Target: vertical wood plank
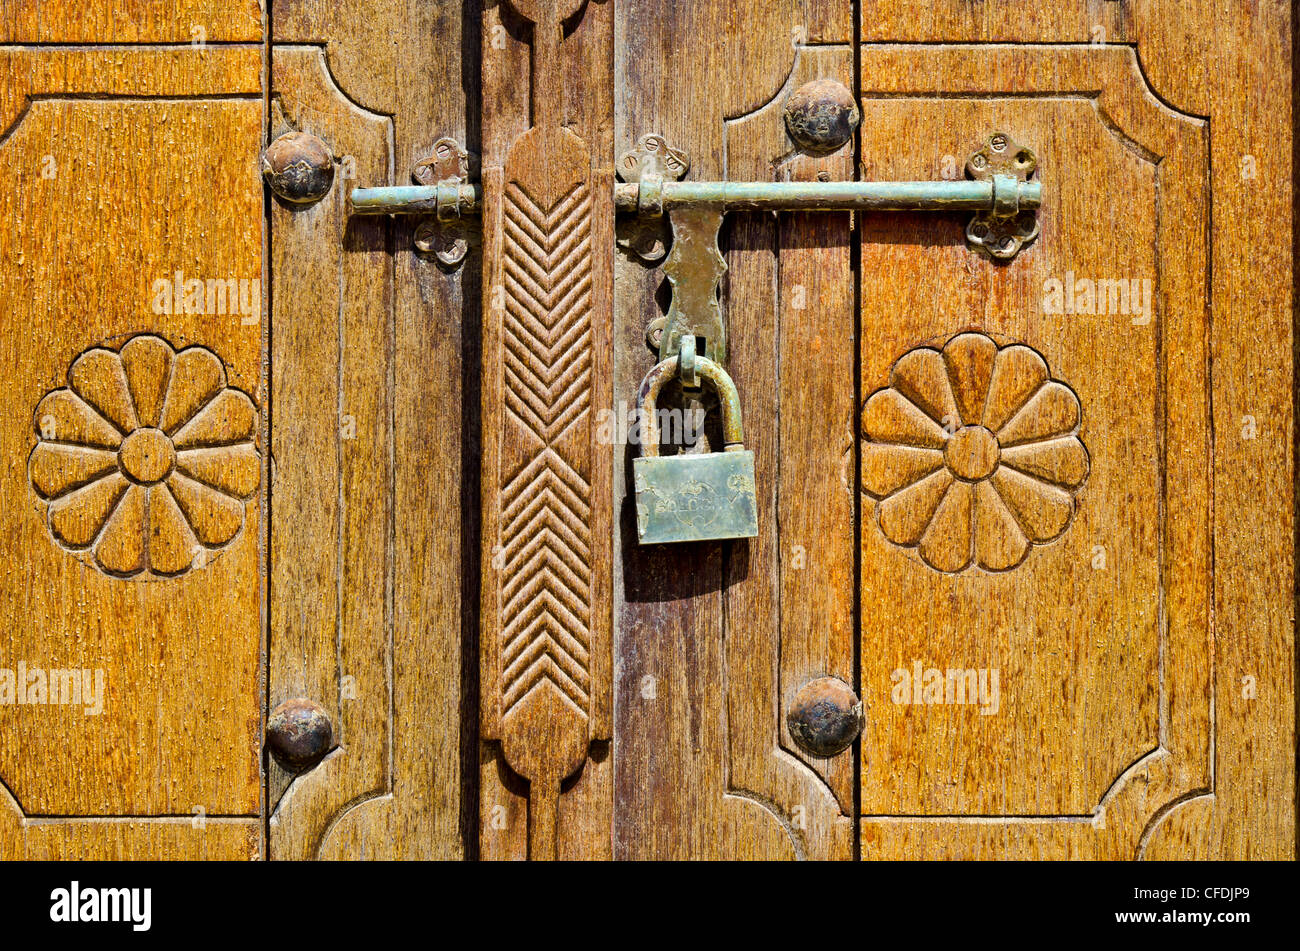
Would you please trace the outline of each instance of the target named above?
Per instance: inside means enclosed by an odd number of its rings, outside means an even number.
[[[0,590],[0,613],[7,619],[0,658],[0,857],[252,857],[262,853],[260,762],[264,532],[261,412],[265,405],[262,274],[262,196],[255,163],[262,136],[261,55],[256,46],[229,46],[202,56],[192,49],[0,49],[0,144],[10,182],[3,190],[0,297],[9,316],[0,349],[9,389],[0,441],[3,445],[7,582]],[[127,446],[151,438],[174,463],[168,471],[139,469]],[[89,692],[71,704],[66,681],[50,670],[90,671]],[[197,360],[213,374],[197,388],[176,369]],[[175,507],[177,498],[208,501],[223,511],[220,532],[212,511]],[[173,295],[178,272],[202,289],[187,302]],[[122,489],[111,512],[92,503],[101,487]],[[18,665],[26,666],[26,704],[14,696]],[[220,300],[207,282],[229,279],[236,291]],[[111,469],[77,470],[72,461],[111,461]],[[66,464],[44,467],[47,452],[63,453]],[[216,396],[209,413],[195,397]]]
[[[334,185],[322,201],[304,207],[275,200],[271,210],[274,289],[272,323],[272,452],[275,461],[271,519],[271,707],[300,696],[321,705],[330,717],[337,750],[290,786],[291,775],[268,756],[273,858],[319,857],[327,832],[353,804],[388,793],[391,783],[391,680],[389,674],[393,472],[391,390],[392,276],[385,221],[348,221],[347,183],[337,171]],[[314,47],[281,45],[273,53],[273,137],[290,129],[318,136],[343,166],[372,181],[388,178],[392,164],[391,122],[355,107],[332,82],[323,51]]]
[[[561,783],[586,764],[589,743],[609,736],[610,552],[609,448],[598,441],[597,412],[609,404],[613,183],[608,99],[585,100],[564,94],[576,68],[579,88],[603,88],[612,37],[611,4],[518,0],[493,9],[484,32],[483,60],[485,229],[484,284],[489,290],[483,337],[483,434],[482,701],[484,738],[496,740],[509,767],[529,781],[528,854],[533,859],[559,858],[561,851]],[[502,68],[520,54],[501,56],[495,39],[509,28],[528,35],[529,111],[523,131],[508,137],[497,131],[498,121],[518,130],[521,117],[501,113],[497,90],[517,83],[518,73]],[[585,40],[564,31],[564,21],[581,11]],[[589,127],[565,128],[566,118],[586,117]],[[608,834],[594,829],[597,843]]]
[[[1215,282],[1212,329],[1215,454],[1215,549],[1214,780],[1212,793],[1179,805],[1150,830],[1143,853],[1150,858],[1293,858],[1295,850],[1295,640],[1294,223],[1293,8],[1279,3],[1218,9],[1200,22],[1215,42],[1204,59],[1212,79],[1213,259]]]
[[[330,664],[329,683],[350,676],[352,729],[358,768],[318,780],[317,804],[304,804],[292,822],[282,804],[272,823],[283,826],[282,849],[330,858],[454,858],[477,853],[476,617],[472,596],[477,555],[476,519],[463,517],[476,503],[477,430],[476,347],[465,316],[478,314],[477,252],[457,267],[445,269],[413,248],[414,221],[377,225],[340,218],[330,235],[352,348],[341,379],[344,409],[329,404],[314,411],[353,417],[355,438],[343,440],[344,419],[323,464],[342,458],[342,520],[302,555],[314,559],[316,548],[353,553],[340,603],[349,636],[338,646],[329,628],[299,634],[323,640],[307,654]],[[334,127],[347,130],[352,155],[339,148],[336,186],[340,199],[355,186],[409,183],[411,170],[444,135],[477,147],[476,109],[467,109],[465,76],[477,76],[477,3],[390,0],[361,7],[304,0],[272,6],[275,42],[322,49],[334,92],[313,101],[338,100]],[[289,311],[319,309],[312,284],[285,287]],[[313,379],[320,369],[288,352],[273,356]],[[285,677],[295,676],[292,658],[286,658]]]
[[[782,750],[781,704],[786,687],[780,609],[786,595],[780,563],[786,537],[777,529],[782,507],[790,503],[779,487],[804,477],[844,488],[839,463],[845,440],[802,477],[785,468],[793,459],[780,450],[778,410],[786,385],[781,362],[777,233],[770,217],[734,214],[722,235],[729,249],[724,306],[728,314],[730,367],[742,398],[748,447],[755,450],[760,506],[760,537],[747,542],[638,548],[629,478],[636,446],[626,446],[616,457],[616,488],[620,517],[617,629],[615,856],[622,858],[848,857],[853,825],[815,770]],[[628,2],[620,6],[618,142],[626,149],[644,133],[657,132],[691,156],[690,180],[772,178],[772,161],[786,149],[779,104],[810,50],[796,50],[812,33],[820,42],[850,44],[852,7],[848,3],[674,4]],[[621,407],[630,408],[640,380],[654,361],[644,342],[646,327],[665,304],[661,273],[631,258],[619,264],[615,380]],[[791,651],[800,657],[818,653],[817,637],[798,631]],[[784,235],[798,245],[813,233],[791,223]],[[835,780],[851,802],[851,764]],[[826,253],[847,268],[848,244]],[[761,120],[772,133],[746,130],[743,122]],[[847,372],[836,383],[852,397],[853,379]],[[851,309],[830,306],[830,312],[852,321]],[[841,637],[840,664],[852,640]],[[840,603],[851,607],[850,591]]]
[[[815,758],[800,748],[789,734],[786,715],[800,686],[817,677],[834,676],[855,687],[855,524],[852,438],[856,385],[856,275],[851,258],[853,218],[849,213],[810,212],[779,215],[771,235],[777,303],[775,324],[759,321],[763,333],[752,346],[759,359],[773,358],[776,402],[767,412],[750,413],[746,432],[762,432],[771,426],[776,500],[773,517],[779,526],[776,612],[771,624],[780,631],[779,720],[782,749],[806,763],[826,780],[844,816],[852,815],[857,768],[852,750],[830,758]],[[734,180],[850,180],[857,174],[853,141],[826,157],[805,155],[794,148],[784,123],[784,99],[813,80],[834,80],[851,90],[855,59],[851,43],[800,49],[781,93],[762,109],[728,123],[728,178]]]

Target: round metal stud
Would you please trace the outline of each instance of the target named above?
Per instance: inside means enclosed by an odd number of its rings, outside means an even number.
[[[859,735],[865,723],[861,702],[852,689],[843,681],[833,677],[821,677],[804,684],[796,694],[787,716],[787,723],[790,733],[800,747],[814,756],[825,757],[833,756],[848,748]]]
[[[276,138],[262,154],[261,163],[262,174],[273,192],[283,200],[297,204],[304,204],[317,201],[330,191],[335,174],[333,158],[326,144],[318,137],[307,132],[291,131]]]
[[[291,771],[299,772],[315,764],[333,745],[332,725],[328,714],[319,704],[304,698],[294,698],[281,703],[272,711],[267,723],[267,744],[277,761]]]
[[[787,98],[784,108],[786,126],[791,138],[801,150],[810,154],[823,155],[836,151],[849,141],[860,120],[860,112],[851,92],[840,82],[830,79],[818,79],[802,85]]]

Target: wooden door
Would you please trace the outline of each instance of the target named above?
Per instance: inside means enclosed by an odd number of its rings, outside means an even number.
[[[264,131],[260,13],[254,0],[182,4],[6,4],[0,27],[0,141],[5,154],[3,198],[3,418],[3,637],[0,691],[0,856],[40,858],[143,856],[250,858],[263,855],[261,730],[266,671],[264,623],[266,419],[263,197],[255,169]]]
[[[0,721],[0,857],[137,858],[458,857],[473,840],[474,733],[473,620],[464,613],[475,556],[459,514],[473,500],[474,344],[461,336],[463,315],[476,313],[476,285],[415,254],[409,229],[350,219],[347,198],[353,183],[389,181],[444,134],[466,139],[464,95],[445,83],[439,52],[478,32],[455,3],[366,5],[218,0],[71,3],[17,0],[0,17],[0,145],[5,151],[3,321],[5,564]],[[286,701],[307,701],[289,709],[288,763],[267,751]]]
[[[1085,0],[1075,3],[654,0],[90,0],[15,0],[0,17],[0,213],[3,502],[0,661],[0,858],[1281,858],[1295,853],[1291,17],[1283,4]],[[646,333],[669,309],[686,253],[712,270],[756,478],[757,538],[657,546],[638,545],[630,413],[656,356]],[[674,244],[662,218],[616,209],[615,187],[642,174],[647,135],[674,177],[697,182],[959,181],[1008,153],[1044,192],[1031,235],[1012,256],[989,254],[966,212],[728,211],[717,244]],[[352,189],[457,179],[473,196],[458,219],[358,214]],[[837,712],[856,739],[839,753],[809,752],[807,712]],[[673,391],[667,406],[716,412],[716,401]],[[712,416],[695,451],[718,445]]]

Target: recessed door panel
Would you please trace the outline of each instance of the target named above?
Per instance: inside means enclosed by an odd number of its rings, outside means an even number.
[[[248,856],[260,849],[264,530],[262,196],[255,163],[263,126],[258,50],[229,48],[187,66],[178,50],[4,52],[0,62],[13,75],[23,109],[11,115],[3,143],[8,184],[0,191],[0,215],[8,224],[0,291],[7,317],[1,359],[5,381],[3,545],[10,570],[0,594],[6,625],[0,711],[0,773],[9,801],[0,811],[6,855],[62,855],[79,841],[84,855],[153,855],[163,839],[174,855]],[[104,820],[129,818],[107,834]]]
[[[1208,785],[1210,724],[1210,439],[1207,332],[1208,278],[1204,233],[1209,165],[1204,124],[1148,97],[1131,51],[1057,48],[915,49],[869,53],[864,62],[864,166],[871,177],[925,178],[972,150],[972,131],[1000,131],[1032,155],[1045,188],[1041,235],[1008,264],[973,255],[950,221],[863,219],[861,483],[863,493],[861,670],[866,719],[861,776],[864,856],[885,857],[918,838],[945,855],[964,855],[963,833],[975,819],[1012,854],[1132,854],[1146,822],[1171,801]],[[904,135],[918,147],[890,155],[882,145]]]

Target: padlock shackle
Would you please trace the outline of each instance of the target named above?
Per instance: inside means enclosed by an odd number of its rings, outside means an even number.
[[[673,356],[655,365],[644,378],[638,391],[637,406],[640,425],[641,455],[645,457],[659,457],[660,431],[656,405],[660,389],[678,373],[680,356]],[[702,356],[695,356],[695,368],[699,377],[710,382],[718,394],[722,416],[724,448],[728,452],[743,448],[743,425],[738,391],[730,377],[717,362]]]

